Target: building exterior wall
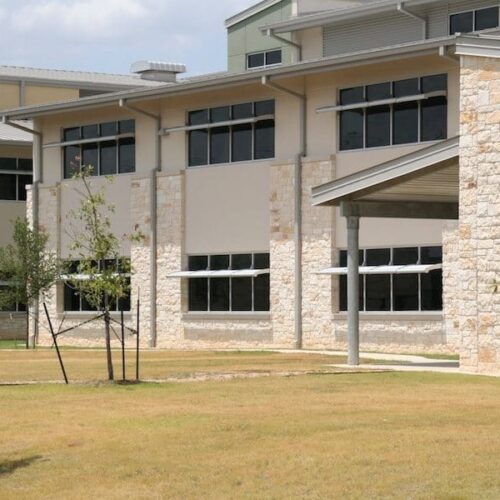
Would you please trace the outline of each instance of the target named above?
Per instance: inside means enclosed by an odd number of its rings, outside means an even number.
[[[8,313],[0,312],[0,340],[20,340],[25,339],[26,335],[26,315],[23,313]]]
[[[283,52],[283,63],[289,63],[292,59],[292,54],[289,45],[269,37],[265,36],[261,33],[260,28],[265,25],[286,20],[290,18],[292,13],[291,0],[284,0],[252,16],[229,28],[227,36],[228,40],[228,70],[232,72],[246,71],[246,55],[250,53],[282,48]],[[285,34],[285,39],[289,36]]]
[[[500,294],[499,290],[500,272],[500,202],[498,192],[500,177],[500,159],[498,153],[498,145],[500,130],[500,59],[470,56],[461,56],[461,128],[460,151],[460,223],[459,228],[460,300],[461,365],[464,370],[479,372],[500,372]]]

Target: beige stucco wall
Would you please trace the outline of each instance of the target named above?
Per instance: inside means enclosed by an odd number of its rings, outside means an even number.
[[[255,162],[246,164],[195,168],[186,170],[186,250],[188,254],[255,252],[269,252],[269,220],[270,168],[268,162]]]
[[[20,97],[19,99],[20,92],[20,88],[19,84],[13,83],[0,83],[0,109],[8,109],[13,108],[19,106],[20,102]]]

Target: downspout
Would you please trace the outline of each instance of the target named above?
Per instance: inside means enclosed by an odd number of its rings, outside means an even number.
[[[423,40],[427,39],[428,34],[428,30],[427,19],[412,12],[407,10],[406,9],[403,2],[399,2],[397,5],[397,10],[401,13],[419,21],[422,23],[422,36]]]
[[[151,333],[150,346],[154,348],[157,346],[157,245],[157,173],[161,171],[161,166],[162,162],[161,155],[161,138],[160,134],[161,128],[161,115],[157,115],[131,105],[124,99],[119,99],[119,107],[127,109],[135,113],[143,115],[155,120],[157,124],[156,143],[156,166],[151,170],[150,185],[150,213],[151,217],[150,226],[150,306],[151,313],[150,318],[150,329]]]
[[[278,41],[285,44],[290,46],[296,49],[297,52],[298,62],[302,61],[302,45],[287,39],[284,37],[275,34],[272,29],[268,29],[265,31],[265,35]]]
[[[296,349],[302,349],[303,340],[302,317],[302,290],[303,286],[302,281],[302,169],[303,159],[307,154],[307,100],[306,95],[293,91],[275,83],[270,80],[269,76],[262,76],[262,84],[273,89],[293,96],[299,99],[301,104],[300,109],[300,152],[296,155],[294,174],[294,241],[295,253],[294,258],[295,264],[294,269],[295,277],[294,296],[295,300],[294,313],[295,335],[295,345]]]
[[[31,214],[33,229],[34,231],[38,231],[39,223],[39,186],[43,181],[43,136],[41,132],[10,121],[7,116],[3,116],[2,122],[5,124],[30,134],[33,136],[33,159],[38,161],[33,162],[32,202],[32,209]],[[34,317],[34,329],[33,346],[34,348],[38,337],[39,327],[38,323],[39,315],[39,304],[37,299],[35,304]]]

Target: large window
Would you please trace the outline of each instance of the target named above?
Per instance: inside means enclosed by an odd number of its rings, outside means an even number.
[[[87,301],[69,281],[64,281],[64,312],[96,312],[97,308],[89,304]],[[129,284],[129,290],[126,296],[120,299],[113,298],[109,298],[110,310],[115,312],[131,310],[130,285],[130,280],[128,280]],[[118,260],[106,260],[98,264],[98,267],[104,266],[108,269],[116,269],[117,273],[123,272],[123,264],[128,261],[120,259]],[[69,274],[79,274],[79,261],[72,261],[69,265]],[[129,268],[128,264],[124,267]]]
[[[423,77],[343,89],[339,93],[339,147],[341,151],[406,144],[445,139],[447,135],[447,74]]]
[[[273,158],[275,153],[275,105],[273,100],[267,100],[193,111],[188,116],[189,152],[188,164],[190,167]]]
[[[195,277],[189,278],[189,311],[198,312],[208,311],[215,312],[249,312],[270,311],[270,277],[269,272],[252,277]],[[269,269],[269,253],[259,254],[207,255],[189,257],[189,271],[215,271],[264,270]]]
[[[264,51],[255,53],[247,54],[247,69],[251,69],[270,66],[278,65],[282,63],[282,49],[276,49],[274,50]]]
[[[376,274],[360,275],[360,290],[359,303],[360,311],[442,311],[442,270],[438,269],[428,273],[402,274]],[[428,264],[433,265],[442,263],[442,247],[419,247],[368,249],[360,251],[360,266],[402,266],[422,264]],[[342,312],[347,310],[347,279],[346,275],[340,275],[340,287],[339,308]],[[343,249],[340,253],[340,266],[344,268],[347,264],[347,252]]]
[[[0,160],[0,200],[22,201],[26,201],[26,186],[33,183],[33,175],[32,177],[33,165],[31,159],[15,158],[8,158],[2,157]]]
[[[449,31],[450,35],[458,33],[467,33],[471,32],[497,28],[499,27],[499,7],[497,6],[474,10],[470,10],[450,15],[449,22]]]
[[[110,122],[79,127],[65,128],[63,134],[64,178],[70,178],[84,167],[93,167],[93,175],[110,175],[135,172],[135,120],[123,120],[116,122]]]

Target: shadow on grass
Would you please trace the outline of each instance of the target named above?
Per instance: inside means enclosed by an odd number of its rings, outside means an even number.
[[[43,456],[38,455],[33,456],[17,460],[0,461],[0,477],[14,473],[16,470],[28,467],[34,463],[38,461],[42,460]]]

